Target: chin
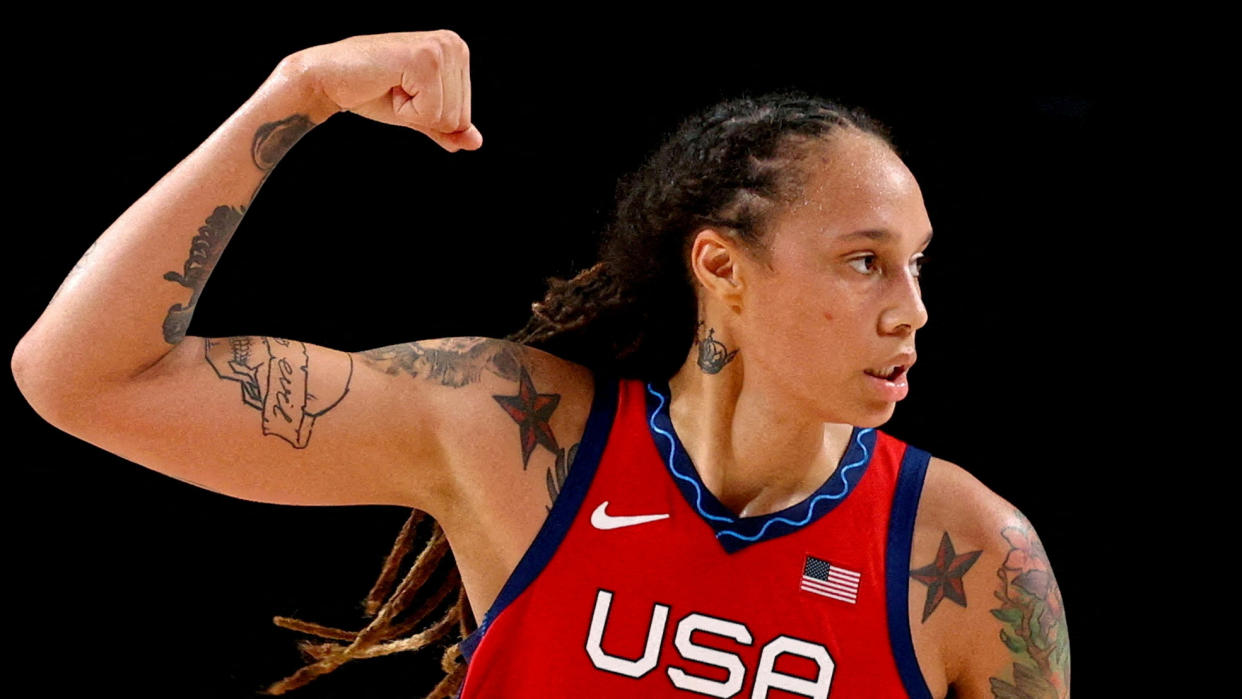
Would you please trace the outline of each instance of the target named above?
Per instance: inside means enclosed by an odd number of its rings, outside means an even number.
[[[886,403],[879,406],[876,406],[871,409],[860,412],[850,424],[863,428],[878,428],[885,424],[892,418],[895,411],[896,403]]]

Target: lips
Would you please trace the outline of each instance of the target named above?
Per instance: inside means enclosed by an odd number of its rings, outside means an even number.
[[[891,358],[878,366],[865,369],[864,373],[874,380],[867,383],[876,396],[882,400],[892,402],[896,402],[905,398],[909,390],[906,374],[915,361],[915,355],[913,351],[909,351]]]
[[[907,368],[903,365],[890,366],[877,370],[868,369],[863,371],[868,375],[890,381],[894,381],[904,373]]]
[[[900,378],[916,361],[916,354],[911,350],[892,357],[877,366],[863,370],[868,375],[888,381],[894,381]]]

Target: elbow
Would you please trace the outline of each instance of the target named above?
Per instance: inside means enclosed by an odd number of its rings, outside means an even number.
[[[55,424],[52,411],[48,405],[48,384],[51,383],[45,373],[40,371],[36,349],[28,333],[17,345],[13,352],[10,364],[12,373],[19,391],[32,408],[44,419]]]
[[[37,397],[37,391],[39,380],[37,369],[36,351],[30,339],[29,333],[18,342],[14,349],[10,363],[12,373],[19,390],[25,399],[33,405]]]
[[[74,382],[55,370],[55,360],[48,357],[27,334],[14,349],[10,364],[14,379],[20,393],[40,417],[60,429],[69,431],[67,425],[72,423],[73,405],[78,402],[72,389]]]

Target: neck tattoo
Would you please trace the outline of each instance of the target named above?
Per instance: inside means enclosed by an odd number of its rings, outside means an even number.
[[[695,344],[700,348],[697,363],[701,370],[709,374],[717,374],[737,355],[739,348],[729,351],[723,343],[714,338],[714,328],[708,328],[706,338],[699,339],[697,330],[702,328],[704,321],[700,321],[696,330]]]

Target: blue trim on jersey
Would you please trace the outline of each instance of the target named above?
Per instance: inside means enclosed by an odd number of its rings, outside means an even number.
[[[560,545],[575,519],[593,480],[612,429],[617,407],[619,380],[613,376],[596,373],[594,396],[588,419],[574,459],[565,482],[548,515],[533,541],[503,586],[491,608],[487,610],[480,625],[463,639],[460,648],[467,661],[471,659],[488,628],[504,609],[528,587],[545,567]]]
[[[891,510],[886,554],[887,588],[887,611],[890,640],[899,675],[908,695],[913,699],[931,699],[931,695],[917,660],[910,627],[908,607],[910,559],[915,520],[930,456],[928,452],[907,445],[903,456]]]
[[[831,511],[853,490],[865,472],[873,454],[877,434],[873,428],[854,428],[848,448],[836,470],[814,494],[797,504],[777,512],[753,517],[737,517],[716,498],[704,484],[672,425],[668,410],[670,392],[666,381],[647,383],[647,402],[648,424],[658,451],[686,500],[715,531],[717,540],[727,553],[733,553],[751,544],[767,540],[797,531]]]

